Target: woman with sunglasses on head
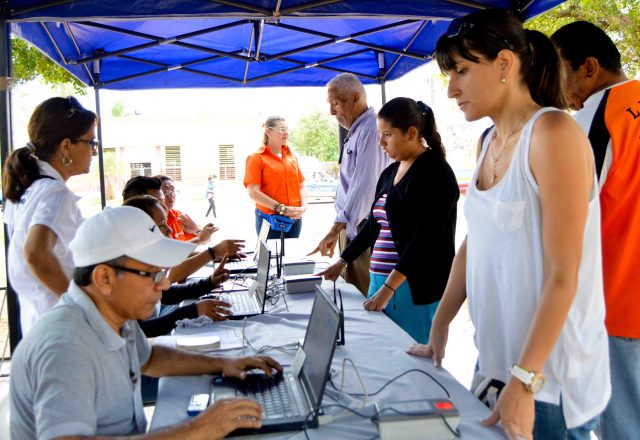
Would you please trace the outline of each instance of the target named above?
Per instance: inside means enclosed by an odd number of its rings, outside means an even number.
[[[283,117],[273,116],[268,118],[264,124],[263,146],[247,157],[244,182],[250,197],[256,204],[256,231],[258,235],[264,217],[274,214],[287,217],[293,221],[289,231],[285,233],[285,238],[299,238],[302,222],[301,217],[307,209],[307,195],[304,183],[304,178],[296,158],[287,144],[289,130]],[[281,235],[273,228],[269,234],[269,239],[277,238]]]
[[[455,251],[455,227],[459,190],[454,173],[445,159],[445,151],[437,130],[432,109],[424,103],[407,98],[395,98],[384,105],[378,113],[377,122],[381,147],[394,162],[383,171],[378,181],[373,204],[367,221],[342,253],[340,260],[319,274],[334,282],[340,275],[346,265],[371,248],[369,292],[363,308],[372,311],[383,311],[418,342],[427,342],[433,316],[446,285]]]
[[[593,159],[587,138],[569,115],[557,109],[564,108],[560,86],[560,61],[551,40],[537,31],[524,30],[520,21],[508,11],[485,10],[454,21],[436,45],[436,58],[442,71],[449,76],[448,97],[455,99],[469,122],[487,116],[495,123],[479,141],[477,166],[464,204],[469,233],[455,257],[449,282],[435,316],[428,345],[411,347],[408,353],[432,357],[438,366],[444,356],[449,324],[467,298],[475,330],[479,375],[505,383],[491,416],[482,423],[490,426],[500,421],[509,439],[588,439],[610,396],[607,339],[605,328],[600,248],[599,202]]]
[[[6,160],[3,175],[3,192],[6,203],[4,217],[9,232],[8,271],[9,279],[19,298],[22,336],[26,334],[41,315],[58,302],[59,297],[67,290],[73,268],[73,261],[68,246],[83,219],[76,204],[77,198],[65,184],[71,176],[89,173],[92,157],[96,155],[98,145],[95,134],[97,118],[94,113],[83,108],[75,98],[54,97],[47,100],[37,106],[30,119],[28,126],[29,141],[26,146],[13,151]]]

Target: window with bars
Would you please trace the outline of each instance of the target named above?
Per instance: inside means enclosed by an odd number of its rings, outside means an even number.
[[[138,176],[152,176],[151,163],[130,163],[130,167],[131,175],[132,178]]]
[[[165,146],[165,174],[169,177],[174,181],[181,181],[181,157],[180,146]]]
[[[235,145],[219,145],[219,180],[235,180],[236,176],[235,155]]]

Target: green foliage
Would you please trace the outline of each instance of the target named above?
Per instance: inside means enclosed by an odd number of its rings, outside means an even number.
[[[71,84],[75,94],[79,94],[83,95],[87,93],[85,85],[79,81],[63,68],[59,66],[46,56],[39,50],[24,40],[14,37],[12,40],[12,76],[14,83],[23,84],[41,76],[44,83],[51,85],[62,85]]]
[[[296,128],[292,133],[290,139],[292,145],[300,155],[311,156],[318,158],[322,162],[330,162],[337,161],[339,153],[337,123],[323,112],[316,111],[303,117]]]
[[[126,111],[125,105],[123,101],[117,101],[113,106],[111,110],[112,116],[117,117],[121,117],[125,115],[125,109]]]
[[[633,79],[640,71],[640,0],[568,0],[555,8],[535,18],[527,23],[527,27],[550,35],[564,25],[579,20],[585,20],[591,22],[605,30],[616,44],[621,54],[623,67],[628,77]]]

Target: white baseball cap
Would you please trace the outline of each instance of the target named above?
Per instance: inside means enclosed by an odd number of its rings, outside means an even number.
[[[107,208],[98,214],[88,219],[82,223],[70,245],[75,267],[85,267],[105,262],[123,256],[128,257],[146,264],[161,267],[172,267],[183,261],[195,248],[195,244],[167,238],[163,235],[151,217],[139,208],[126,206]]]

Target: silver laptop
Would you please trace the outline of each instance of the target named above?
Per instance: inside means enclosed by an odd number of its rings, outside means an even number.
[[[253,257],[240,260],[230,261],[224,266],[231,274],[252,273],[256,273],[256,265],[258,262],[259,247],[261,242],[266,244],[270,230],[270,223],[263,218],[260,230]]]
[[[287,370],[270,378],[263,374],[248,374],[245,380],[217,376],[212,379],[212,393],[210,404],[220,399],[234,396],[251,398],[259,402],[263,409],[262,427],[257,430],[235,430],[230,436],[260,433],[298,430],[305,427],[314,428],[318,426],[318,412],[329,376],[331,364],[336,344],[341,316],[339,311],[321,287],[318,285],[302,349],[306,355],[302,367],[297,375],[291,370]]]
[[[231,310],[233,314],[228,318],[233,319],[239,319],[264,313],[266,299],[266,295],[269,278],[270,258],[270,252],[264,242],[260,241],[259,243],[257,275],[255,280],[248,291],[237,291],[228,293],[224,293],[219,296],[221,300],[231,304]]]

